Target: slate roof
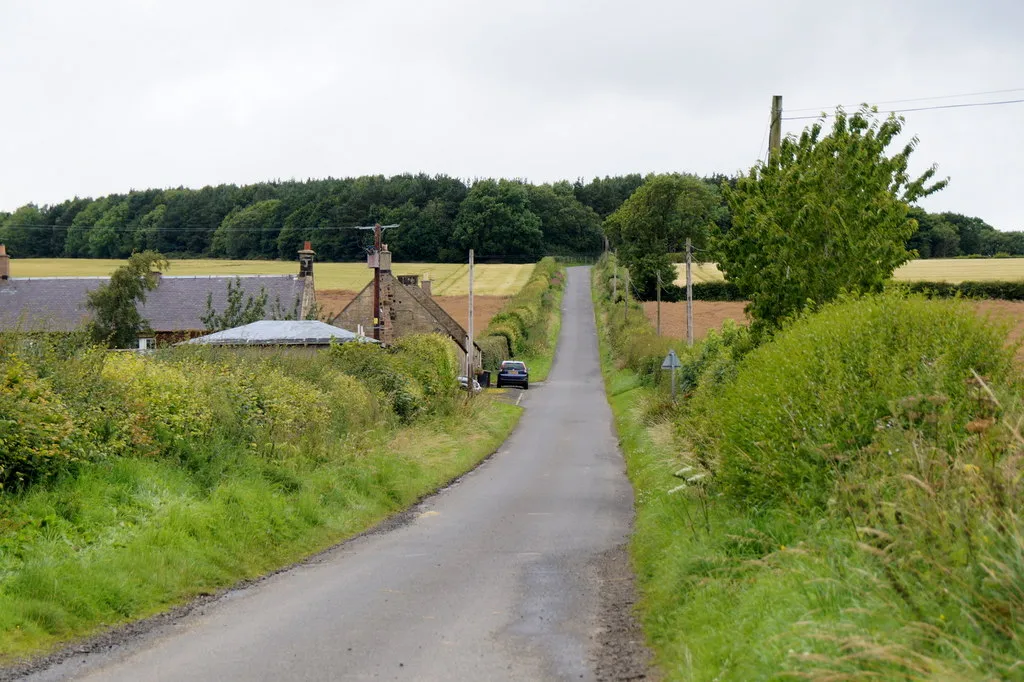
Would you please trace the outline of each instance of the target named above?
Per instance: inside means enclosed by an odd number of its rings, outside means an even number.
[[[90,314],[85,304],[87,293],[109,280],[105,277],[45,277],[41,278],[13,278],[0,281],[0,330],[19,329],[23,331],[73,331],[89,320]],[[157,288],[147,293],[146,302],[139,310],[155,332],[200,331],[206,329],[201,319],[207,311],[207,297],[212,292],[214,309],[223,311],[227,303],[227,283],[235,281],[236,276],[162,276]],[[245,297],[258,295],[262,289],[268,293],[267,315],[299,315],[305,279],[294,275],[238,275]]]
[[[274,320],[265,320],[191,339],[187,344],[218,345],[329,345],[332,339],[342,342],[356,340],[377,343],[374,339],[360,338],[353,332],[318,321],[312,320],[278,321]]]

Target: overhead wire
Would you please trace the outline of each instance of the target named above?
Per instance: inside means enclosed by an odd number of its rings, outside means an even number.
[[[1017,92],[1024,92],[1024,88],[1010,88],[1006,89],[985,91],[948,95],[879,101],[875,102],[876,105],[886,105],[938,100],[947,99],[954,99],[964,97],[974,97]],[[791,112],[818,111],[835,107],[807,107],[805,108],[790,109]],[[858,106],[858,104],[852,104],[839,106],[850,107]]]
[[[874,113],[884,114],[895,113],[904,113],[933,110],[977,107],[1016,104],[1024,103],[1024,99],[1009,100],[939,105],[924,107],[909,108],[885,110],[880,110]],[[784,117],[780,120],[802,120],[834,117],[835,114],[822,111],[822,113],[817,115],[788,117]]]

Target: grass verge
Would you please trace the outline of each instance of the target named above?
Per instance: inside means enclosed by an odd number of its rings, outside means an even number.
[[[664,349],[646,331],[609,319],[600,273],[595,273],[602,371],[638,506],[631,549],[641,594],[640,619],[667,680],[971,680],[1024,679],[1024,544],[1020,384],[1008,370],[1000,339],[955,305],[872,297],[844,302],[803,320],[765,345],[750,350],[734,330],[680,353],[685,397],[677,407],[668,402],[656,368]]]
[[[158,458],[110,458],[69,477],[0,500],[0,664],[47,652],[67,642],[118,624],[147,616],[289,564],[361,532],[467,471],[499,446],[518,422],[520,408],[484,398],[457,412],[388,431],[354,433],[346,441],[337,443],[329,459],[274,466],[229,444],[211,451],[228,461],[212,481],[207,466],[196,467]]]

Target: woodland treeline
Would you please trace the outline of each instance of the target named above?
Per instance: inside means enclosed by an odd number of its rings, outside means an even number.
[[[387,243],[399,261],[452,262],[464,260],[467,249],[474,248],[478,258],[514,262],[536,261],[542,256],[595,254],[603,248],[603,223],[646,179],[637,174],[535,185],[521,180],[483,179],[468,184],[455,177],[420,174],[211,186],[200,189],[150,189],[95,198],[74,198],[55,205],[37,206],[31,203],[9,214],[0,212],[0,239],[13,257],[63,257],[124,258],[134,252],[154,250],[171,257],[217,257],[241,259],[291,259],[302,240],[312,241],[321,261],[361,261],[371,235],[349,226],[399,223],[402,228],[387,232]],[[980,219],[953,213],[931,214],[914,208],[920,228],[907,244],[924,258],[969,255],[1024,255],[1024,232],[1000,232]],[[724,201],[714,221],[725,231],[731,222]],[[717,189],[728,177],[717,175],[701,179]]]
[[[0,239],[13,257],[66,257],[123,258],[136,251],[153,250],[171,257],[222,257],[240,259],[292,259],[303,240],[310,240],[322,261],[355,261],[365,258],[365,248],[372,240],[370,232],[347,229],[351,226],[398,223],[401,227],[386,233],[386,240],[398,261],[455,262],[464,260],[467,249],[474,248],[479,258],[509,261],[535,261],[545,255],[594,254],[603,249],[602,223],[644,180],[637,174],[572,183],[566,182],[536,185],[516,180],[480,179],[469,185],[453,176],[420,174],[262,183],[244,186],[224,185],[199,189],[151,189],[90,199],[75,198],[52,206],[25,205],[11,214],[0,213]]]

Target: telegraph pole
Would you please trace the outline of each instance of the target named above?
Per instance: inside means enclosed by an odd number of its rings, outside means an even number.
[[[368,257],[367,261],[368,267],[374,269],[374,276],[372,322],[373,328],[372,333],[375,340],[380,340],[381,315],[380,298],[380,253],[382,249],[382,234],[384,230],[399,227],[398,223],[383,226],[378,222],[371,226],[354,226],[350,229],[367,230],[374,230],[374,245],[372,249],[367,249]]]
[[[466,347],[467,353],[466,369],[467,385],[467,393],[471,398],[473,394],[474,368],[474,295],[473,291],[474,285],[474,249],[469,249],[469,281],[468,304],[468,331]]]
[[[772,100],[770,126],[769,147],[769,154],[777,153],[781,147],[781,127],[783,106],[782,101],[783,99],[781,95],[774,95]]]
[[[373,226],[374,232],[374,252],[376,255],[376,264],[374,270],[373,311],[373,339],[380,341],[381,314],[380,301],[380,254],[382,246],[382,227],[378,222]]]
[[[693,305],[692,294],[692,276],[691,272],[692,260],[692,246],[691,237],[686,237],[686,288],[687,308],[686,312],[687,318],[687,341],[689,346],[692,346],[694,341],[693,336],[693,318],[692,309]]]

